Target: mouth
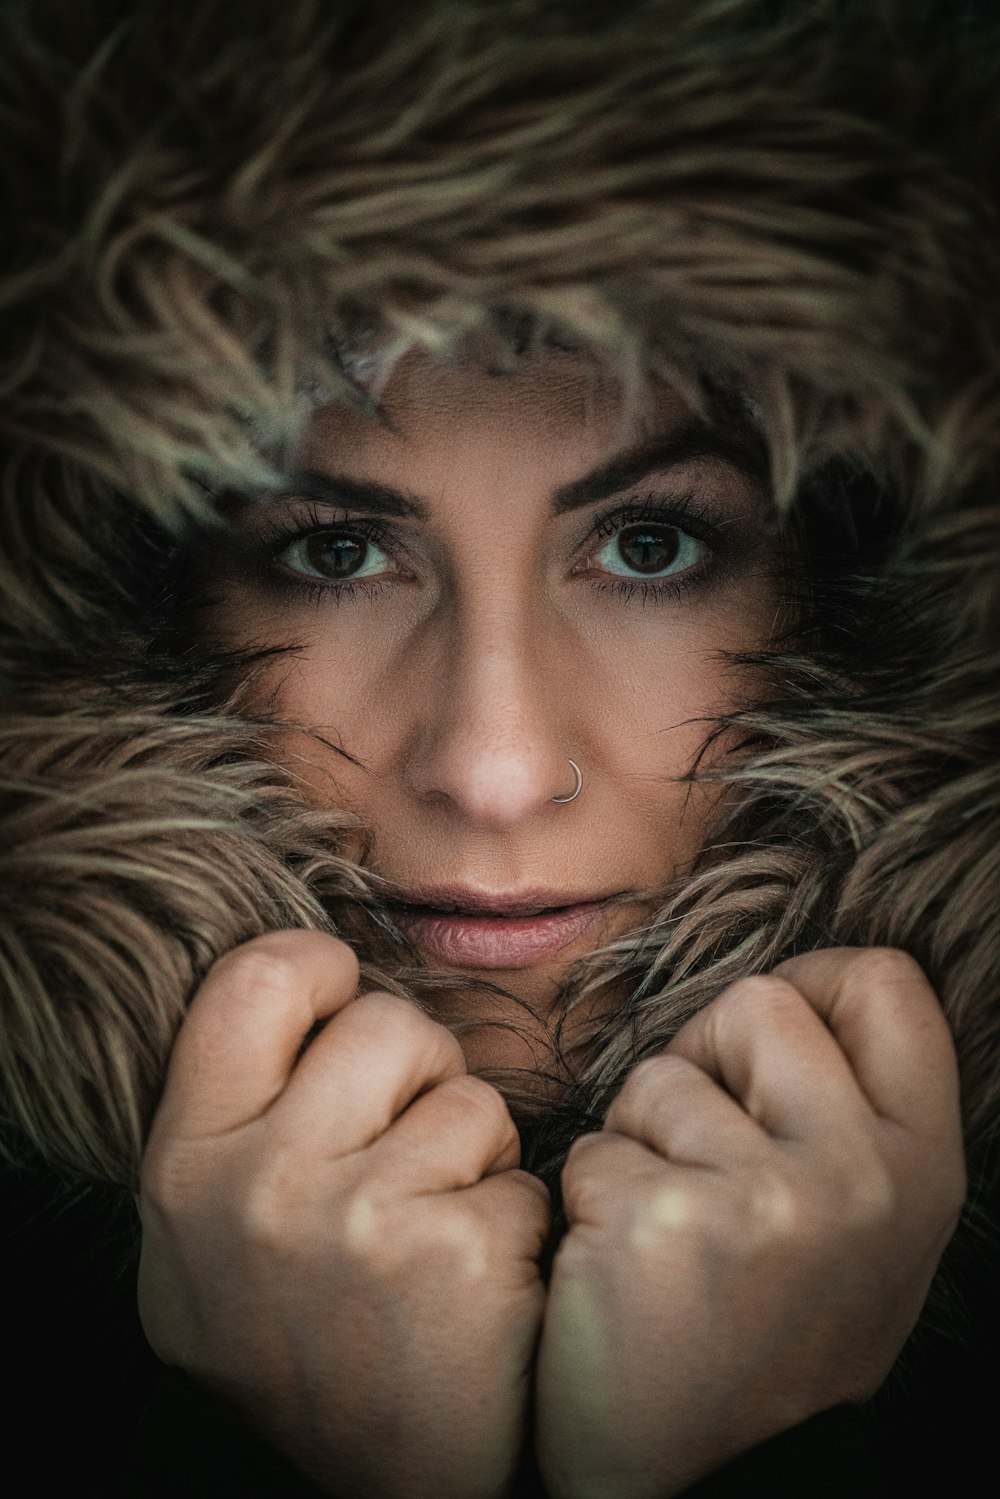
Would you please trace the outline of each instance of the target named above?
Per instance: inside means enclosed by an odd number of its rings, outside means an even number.
[[[503,894],[452,890],[429,892],[406,892],[404,898],[390,904],[398,928],[429,959],[462,968],[508,970],[530,967],[557,954],[582,936],[605,912],[613,896],[570,896],[538,891]]]

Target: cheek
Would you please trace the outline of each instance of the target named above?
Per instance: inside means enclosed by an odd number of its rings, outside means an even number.
[[[203,633],[212,646],[252,650],[278,648],[282,653],[252,675],[248,701],[251,707],[278,718],[294,720],[322,732],[355,733],[394,709],[399,702],[398,682],[408,654],[409,621],[394,618],[392,611],[382,609],[375,618],[367,607],[349,602],[308,608],[288,606],[217,612],[206,622]]]
[[[616,785],[621,823],[645,847],[650,863],[660,862],[659,878],[669,878],[683,869],[699,851],[707,831],[733,793],[721,785],[691,781],[694,768],[705,769],[732,749],[732,737],[723,734],[705,748],[719,716],[739,709],[766,695],[770,687],[763,670],[730,661],[729,654],[760,651],[768,642],[775,615],[774,594],[761,588],[759,592],[739,591],[728,606],[657,620],[655,608],[635,611],[640,617],[618,632],[605,632],[590,654],[587,688],[582,694],[595,751]]]
[[[413,635],[385,618],[378,629],[364,610],[339,609],[331,631],[302,628],[296,633],[297,653],[267,672],[254,696],[269,715],[304,726],[277,734],[271,742],[278,760],[293,770],[299,790],[317,807],[339,809],[359,817],[378,843],[387,824],[397,837],[405,829],[407,812],[399,796],[399,773],[420,717],[434,712],[434,663],[414,644]]]
[[[730,712],[759,696],[764,687],[764,673],[731,660],[732,655],[760,650],[768,643],[776,607],[770,589],[736,590],[721,602],[717,600],[688,609],[658,605],[623,610],[615,628],[594,628],[588,641],[587,707],[593,721],[602,721],[608,743],[625,768],[637,771],[687,767],[702,745],[716,715]]]

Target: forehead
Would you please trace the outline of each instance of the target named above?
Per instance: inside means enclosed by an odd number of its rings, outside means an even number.
[[[301,455],[308,465],[360,468],[370,475],[390,471],[403,461],[433,468],[459,462],[493,468],[499,463],[511,470],[540,469],[552,483],[572,477],[620,450],[657,434],[667,435],[683,426],[692,413],[678,395],[663,385],[652,387],[640,410],[624,399],[618,379],[594,359],[577,353],[547,348],[518,357],[509,368],[495,368],[480,360],[439,361],[415,351],[399,361],[381,392],[378,413],[336,402],[317,410],[305,435]]]

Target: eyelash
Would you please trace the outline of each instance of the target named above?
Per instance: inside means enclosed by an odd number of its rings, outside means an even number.
[[[608,576],[591,582],[600,594],[646,604],[675,597],[698,583],[724,559],[728,548],[723,531],[698,505],[694,493],[663,499],[655,495],[620,503],[596,519],[584,543],[589,557],[600,544],[630,526],[645,522],[678,529],[702,542],[710,551],[705,563],[659,580]],[[268,516],[260,535],[265,574],[272,580],[291,585],[317,603],[332,599],[337,603],[375,598],[392,582],[391,578],[376,577],[342,581],[320,580],[281,569],[277,559],[292,543],[326,532],[340,532],[375,544],[392,556],[394,536],[391,526],[372,516],[332,521],[328,509],[309,503],[301,520],[285,523]]]
[[[598,517],[587,541],[591,552],[602,542],[633,525],[651,523],[683,531],[708,547],[709,556],[704,562],[679,574],[658,579],[630,579],[610,576],[593,582],[593,587],[601,594],[643,604],[660,602],[676,597],[705,580],[706,575],[724,560],[728,549],[723,530],[699,506],[699,500],[693,492],[667,499],[653,495],[637,500],[623,502]]]
[[[309,579],[306,575],[287,573],[279,567],[277,559],[292,543],[326,532],[342,532],[381,547],[391,554],[392,532],[386,523],[374,517],[361,517],[341,521],[331,520],[329,511],[314,504],[307,504],[302,520],[285,523],[269,517],[261,532],[265,573],[269,580],[291,585],[317,603],[332,596],[334,602],[338,603],[377,596],[388,585],[389,579],[374,578],[340,582]]]

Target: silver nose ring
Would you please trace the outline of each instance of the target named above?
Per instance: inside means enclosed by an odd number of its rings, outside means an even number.
[[[567,796],[558,796],[551,798],[552,803],[565,804],[571,802],[577,798],[582,790],[583,778],[579,766],[571,758],[569,762],[572,767],[576,778],[576,784],[574,790]]]

